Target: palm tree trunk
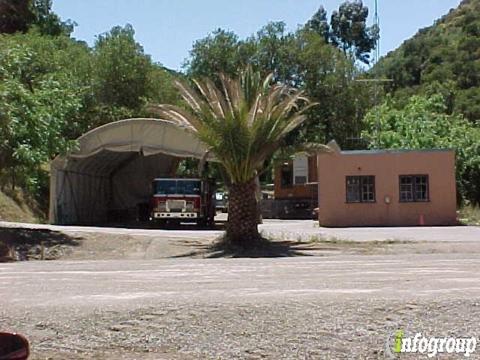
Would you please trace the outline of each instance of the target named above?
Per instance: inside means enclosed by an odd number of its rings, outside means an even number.
[[[255,194],[256,188],[255,179],[252,179],[246,183],[232,184],[229,187],[228,221],[226,231],[226,235],[227,241],[234,245],[247,249],[260,239],[258,228],[258,223],[257,202]]]

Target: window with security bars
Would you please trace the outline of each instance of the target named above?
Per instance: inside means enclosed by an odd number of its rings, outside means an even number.
[[[375,176],[346,176],[346,203],[352,203],[375,202]]]
[[[399,198],[400,202],[422,202],[429,201],[429,180],[428,175],[401,175],[399,178]]]

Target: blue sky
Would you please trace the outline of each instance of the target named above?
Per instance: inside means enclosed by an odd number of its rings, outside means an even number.
[[[305,23],[322,4],[327,9],[328,15],[344,1],[334,0],[240,0],[235,1],[217,0],[84,0],[80,1],[64,0],[53,0],[53,10],[64,19],[73,19],[78,25],[73,36],[92,45],[96,35],[107,31],[117,25],[132,24],[136,32],[136,40],[143,45],[146,53],[151,55],[153,60],[178,71],[188,55],[193,43],[219,27],[233,31],[242,38],[249,36],[270,21],[285,21],[289,30],[295,30],[299,24]],[[380,25],[381,29],[381,55],[393,50],[423,27],[431,25],[435,20],[459,4],[461,0],[379,0]],[[373,17],[374,0],[364,0],[364,4],[370,8],[371,21]]]

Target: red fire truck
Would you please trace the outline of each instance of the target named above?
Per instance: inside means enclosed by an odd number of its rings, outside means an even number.
[[[214,181],[194,178],[158,178],[154,180],[152,185],[153,193],[150,204],[150,219],[160,225],[164,225],[168,223],[177,224],[181,222],[194,222],[203,226],[211,226],[214,224],[215,208],[215,185]]]

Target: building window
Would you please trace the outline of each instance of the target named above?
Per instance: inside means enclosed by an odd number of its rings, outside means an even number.
[[[283,165],[281,169],[281,175],[280,173],[281,179],[281,188],[291,188],[293,185],[293,166],[289,165]]]
[[[401,175],[399,178],[399,190],[400,192],[399,196],[400,202],[422,202],[429,201],[429,182],[428,175]]]
[[[372,202],[375,202],[375,176],[346,176],[346,202],[349,203]]]

